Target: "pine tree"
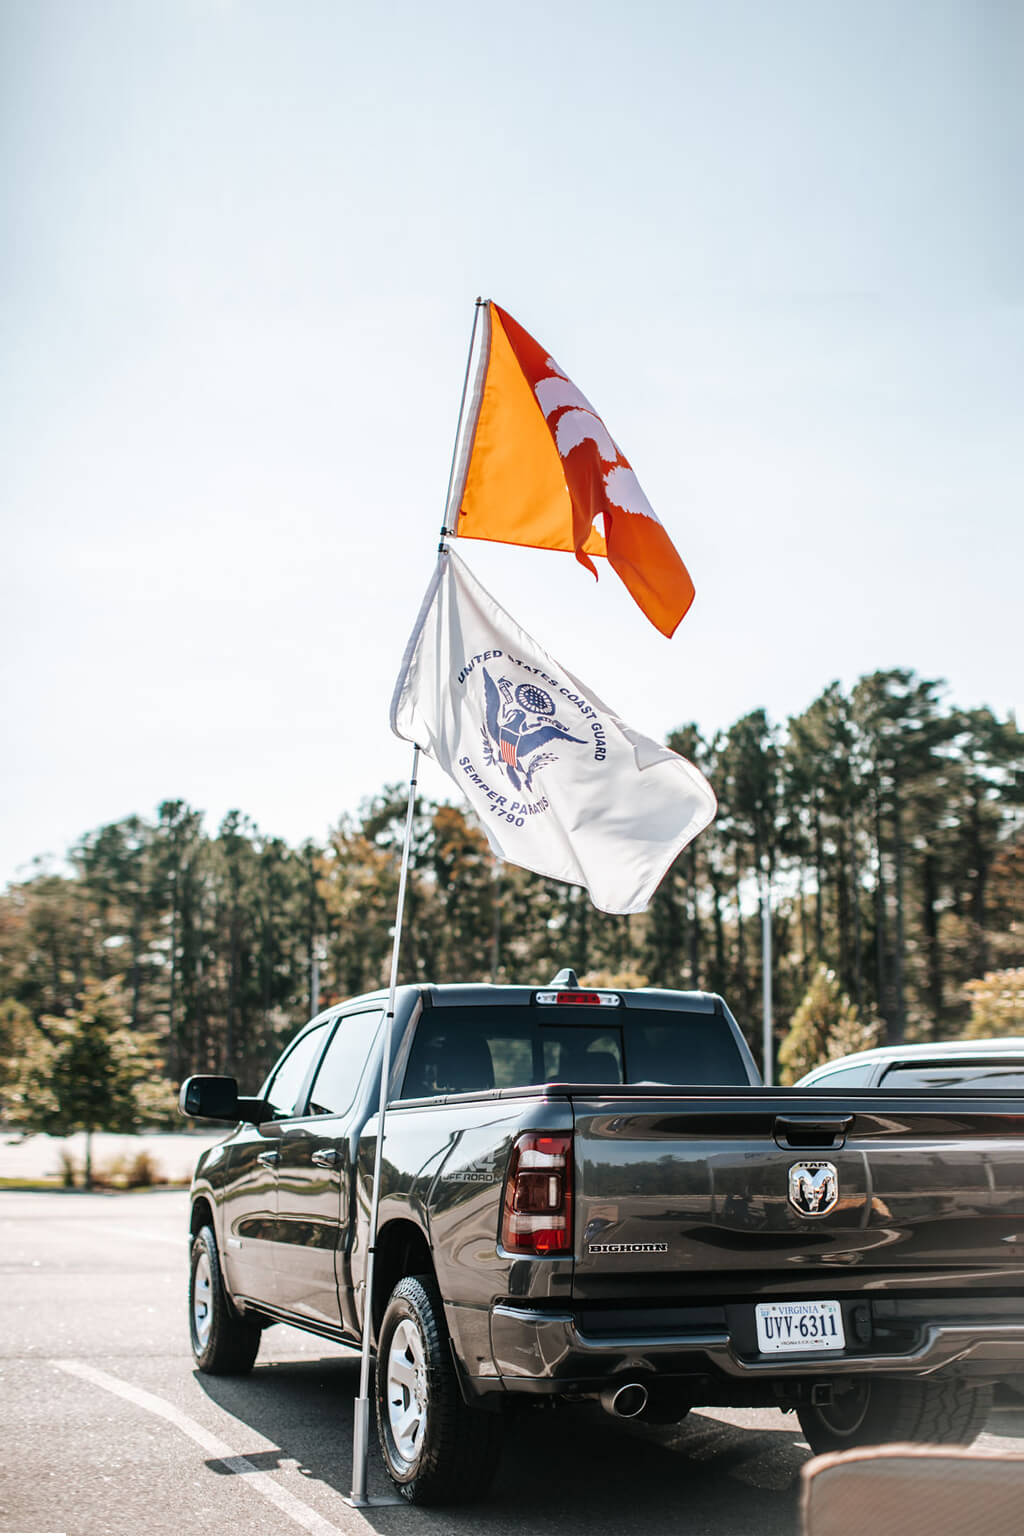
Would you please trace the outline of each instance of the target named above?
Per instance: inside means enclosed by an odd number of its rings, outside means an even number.
[[[789,1030],[779,1049],[780,1083],[791,1085],[814,1067],[843,1055],[869,1048],[879,1042],[879,1026],[861,1024],[856,1007],[842,990],[834,972],[822,964],[817,970],[803,1000],[793,1016]]]
[[[92,1188],[92,1135],[98,1131],[132,1132],[169,1114],[175,1101],[171,1085],[161,1081],[154,1039],[127,1028],[131,1009],[121,990],[121,978],[87,982],[78,1005],[63,1017],[45,1017],[23,1056],[16,1083],[11,1090],[12,1120],[27,1130],[62,1136],[84,1131],[86,1138],[85,1187]]]

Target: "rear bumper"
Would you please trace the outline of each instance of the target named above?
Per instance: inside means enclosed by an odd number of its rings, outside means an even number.
[[[491,1311],[491,1347],[498,1383],[507,1391],[552,1394],[597,1391],[612,1378],[709,1377],[723,1383],[769,1383],[795,1379],[818,1380],[842,1375],[925,1376],[953,1374],[991,1381],[1024,1370],[1024,1321],[1009,1321],[994,1316],[922,1322],[908,1330],[907,1347],[805,1353],[798,1356],[764,1356],[746,1348],[729,1327],[648,1332],[625,1327],[621,1332],[587,1332],[586,1320],[574,1313],[541,1311],[499,1302]]]

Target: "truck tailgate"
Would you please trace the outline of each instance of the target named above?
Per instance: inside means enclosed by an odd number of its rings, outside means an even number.
[[[843,1272],[860,1287],[871,1270],[874,1284],[985,1283],[1024,1279],[1024,1096],[893,1091],[721,1090],[692,1095],[625,1090],[616,1095],[573,1095],[575,1123],[575,1297],[581,1300],[648,1299],[771,1290],[804,1292],[828,1279],[830,1289],[841,1289]]]

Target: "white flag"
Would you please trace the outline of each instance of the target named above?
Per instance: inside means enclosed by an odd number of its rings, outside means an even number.
[[[485,591],[456,554],[443,551],[408,645],[390,709],[393,731],[428,752],[462,789],[481,822],[495,855],[543,875],[586,887],[596,908],[613,913],[642,912],[675,856],[712,821],[717,807],[711,785],[686,759],[625,726],[592,691],[547,654]]]

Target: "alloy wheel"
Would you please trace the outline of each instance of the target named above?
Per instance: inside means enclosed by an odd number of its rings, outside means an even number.
[[[389,1347],[386,1377],[388,1418],[395,1447],[401,1459],[411,1466],[419,1455],[426,1430],[428,1402],[423,1340],[414,1322],[404,1318],[395,1329]]]
[[[205,1252],[200,1252],[196,1263],[193,1282],[192,1314],[195,1337],[200,1350],[205,1349],[209,1339],[212,1322],[212,1282],[209,1258]]]

